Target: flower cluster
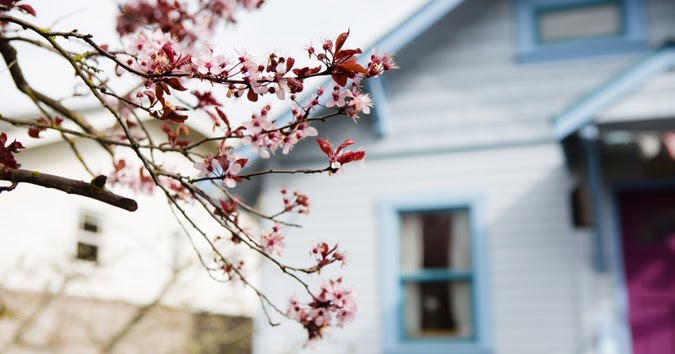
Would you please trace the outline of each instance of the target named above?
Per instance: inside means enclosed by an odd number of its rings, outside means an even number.
[[[359,161],[363,168],[365,166],[365,151],[357,150],[358,151],[342,150],[355,142],[350,139],[345,140],[340,146],[333,151],[330,142],[317,138],[316,140],[320,148],[327,156],[329,160],[329,165],[331,173],[343,173],[345,164],[355,161]]]
[[[156,186],[154,181],[151,176],[147,174],[145,168],[141,167],[135,169],[127,164],[126,160],[120,159],[113,162],[114,171],[109,174],[108,182],[113,185],[117,184],[131,189],[135,191],[147,194],[152,194]]]
[[[193,167],[200,171],[198,176],[215,176],[219,179],[222,179],[225,185],[230,188],[234,188],[239,181],[240,183],[242,179],[237,175],[247,163],[249,159],[242,158],[238,158],[235,154],[231,153],[231,148],[221,148],[218,156],[211,157],[207,157],[200,161],[194,163]]]
[[[59,127],[63,121],[63,119],[57,116],[52,120],[50,120],[44,117],[40,117],[35,121],[38,125],[33,126],[29,127],[28,131],[28,135],[33,138],[40,138],[39,134],[48,128],[42,126],[48,126]]]
[[[181,0],[137,0],[120,7],[120,14],[117,18],[117,32],[122,36],[135,32],[140,28],[155,25],[164,32],[169,33],[181,40],[191,44],[202,36],[211,34],[214,28],[222,22],[235,23],[234,13],[241,9],[251,10],[260,7],[264,0],[199,0],[197,6],[190,6],[190,2]]]
[[[163,32],[159,28],[149,34],[142,30],[127,38],[126,54],[131,56],[126,60],[126,64],[133,69],[146,74],[159,74],[170,73],[176,71],[185,71],[189,70],[188,65],[191,61],[192,56],[183,53],[178,41],[169,33]]]
[[[229,279],[237,278],[255,290],[263,302],[283,314],[281,310],[243,277],[244,263],[237,258],[239,250],[247,247],[278,266],[284,272],[302,284],[312,298],[305,304],[292,299],[286,315],[302,324],[312,341],[321,338],[329,326],[341,327],[353,318],[356,310],[355,293],[342,284],[342,278],[326,282],[314,293],[303,278],[295,276],[290,271],[320,275],[324,267],[335,263],[346,264],[345,252],[322,241],[310,250],[310,265],[305,268],[294,268],[280,262],[287,242],[279,226],[298,226],[283,219],[288,213],[309,214],[309,201],[305,194],[282,189],[283,209],[275,214],[266,214],[239,200],[232,190],[240,182],[267,174],[324,173],[342,173],[346,164],[357,161],[364,165],[365,151],[346,149],[355,142],[347,139],[335,149],[328,140],[316,139],[320,149],[329,159],[325,168],[241,172],[250,162],[234,149],[247,149],[265,159],[277,153],[289,154],[303,139],[319,135],[314,124],[343,114],[356,121],[360,113],[369,114],[374,101],[361,87],[362,82],[397,66],[390,54],[375,52],[359,61],[360,48],[346,48],[349,31],[306,48],[311,63],[303,68],[294,57],[272,53],[259,60],[248,54],[220,52],[212,42],[203,41],[204,35],[213,33],[217,24],[234,23],[236,11],[260,7],[264,0],[129,0],[120,6],[117,28],[124,45],[118,50],[94,41],[93,37],[74,30],[70,32],[52,32],[27,23],[21,18],[5,15],[0,25],[0,38],[10,25],[17,31],[31,31],[45,39],[44,46],[64,40],[78,42],[87,47],[80,52],[57,51],[59,55],[68,59],[86,91],[75,95],[94,93],[115,119],[115,124],[102,130],[54,101],[36,97],[36,103],[47,116],[18,124],[29,126],[28,135],[38,139],[44,130],[57,130],[67,140],[72,136],[93,140],[113,156],[108,182],[151,194],[157,187],[164,192],[180,218],[186,218],[212,252],[214,263],[205,264],[212,256],[201,254],[202,248],[194,247],[209,274]],[[273,97],[293,105],[291,119],[274,120],[267,103],[243,123],[227,117],[224,99],[240,99],[255,102]],[[23,146],[18,142],[9,143],[6,134],[0,132],[0,173],[20,166],[13,157]],[[192,210],[204,212],[232,236],[215,238],[229,244],[225,247],[216,246],[209,231],[190,217]],[[118,95],[105,74],[103,62],[114,65],[118,75],[140,80],[135,89]],[[239,207],[256,217],[273,221],[276,225],[260,234],[254,234],[239,223]],[[213,132],[193,142],[186,120],[201,118],[211,119]],[[194,178],[170,169],[163,158],[169,155],[181,157],[196,170]],[[0,0],[0,13],[14,11],[35,15],[35,11],[22,0]],[[317,78],[332,79],[325,89],[318,88],[315,93],[303,94],[308,83]],[[219,181],[213,184],[223,193],[219,199],[204,189],[201,181]],[[154,118],[163,133],[162,139],[155,139],[156,128],[145,125],[147,117]],[[123,160],[117,152],[125,149],[138,160]],[[6,46],[23,36],[6,36]],[[199,204],[187,214],[185,202]],[[13,124],[12,119],[0,118]],[[76,153],[79,147],[71,144]]]
[[[250,145],[251,151],[258,153],[261,157],[266,159],[270,157],[277,149],[281,149],[283,154],[288,154],[299,141],[306,137],[314,136],[318,135],[318,131],[305,120],[299,120],[283,129],[277,128],[273,122],[269,121],[268,114],[270,106],[266,105],[259,114],[253,114],[250,120],[242,124],[247,133],[242,139],[242,145]]]
[[[346,114],[350,117],[355,120],[360,112],[367,114],[370,114],[370,109],[373,105],[373,101],[367,93],[362,92],[360,85],[356,82],[354,82],[351,89],[341,89],[340,85],[335,85],[330,99],[325,106],[329,108],[336,106],[341,109]]]
[[[337,244],[331,248],[325,242],[321,242],[310,250],[310,255],[314,257],[317,263],[316,265],[311,268],[314,271],[320,271],[324,267],[328,265],[336,262],[340,262],[343,266],[346,265],[346,256],[344,252],[338,250],[338,246]]]
[[[272,230],[272,232],[261,235],[260,240],[261,248],[265,253],[270,254],[277,253],[277,255],[281,256],[284,249],[285,249],[284,236],[280,234],[278,225],[275,225]]]
[[[286,314],[289,317],[301,323],[308,333],[308,338],[310,341],[317,340],[323,337],[324,331],[328,326],[335,325],[341,328],[346,323],[353,320],[357,308],[356,299],[356,293],[350,288],[343,286],[342,282],[342,278],[338,278],[322,285],[312,301],[307,304],[301,304],[296,298],[291,298]]]
[[[219,257],[214,257],[214,262],[218,265],[218,269],[222,271],[222,274],[226,276],[228,280],[237,279],[241,278],[240,274],[244,269],[245,264],[244,261],[240,260],[233,263],[227,262]]]
[[[5,168],[10,168],[15,169],[21,166],[18,164],[13,155],[19,152],[20,149],[24,148],[22,144],[15,140],[7,146],[6,144],[8,139],[6,134],[4,132],[0,132],[0,167]]]
[[[296,212],[299,214],[309,214],[309,204],[308,197],[300,192],[295,191],[290,197],[286,188],[282,188],[281,193],[283,197],[284,208],[284,212]]]

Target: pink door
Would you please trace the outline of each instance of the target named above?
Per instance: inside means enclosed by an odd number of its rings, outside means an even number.
[[[618,197],[623,237],[623,247],[626,282],[628,290],[630,323],[632,334],[633,354],[675,354],[675,190],[659,190],[657,191],[645,191],[621,192]]]

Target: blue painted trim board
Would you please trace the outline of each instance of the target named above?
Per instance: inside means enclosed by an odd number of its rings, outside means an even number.
[[[602,203],[603,197],[603,187],[602,168],[600,152],[600,146],[598,129],[593,126],[587,126],[581,131],[584,156],[585,177],[589,186],[592,196],[591,200],[593,213],[593,263],[596,271],[603,272],[607,270],[607,261],[605,255],[605,248],[604,244],[602,219],[603,213]]]
[[[642,57],[634,64],[571,105],[554,118],[554,134],[560,141],[593,121],[597,115],[618,102],[645,82],[656,75],[675,67],[675,45],[668,44]]]
[[[375,106],[371,112],[371,116],[367,118],[373,120],[373,126],[374,132],[377,137],[381,138],[387,135],[389,131],[390,111],[384,83],[382,77],[375,77],[365,81],[365,88],[371,95]]]
[[[379,236],[382,254],[378,255],[382,277],[382,306],[383,346],[385,354],[422,353],[445,353],[450,352],[464,354],[492,354],[492,345],[488,275],[489,269],[482,200],[478,195],[461,193],[436,193],[429,195],[419,194],[383,199],[378,206]],[[449,272],[445,270],[429,270],[414,274],[401,274],[399,269],[400,259],[400,217],[402,213],[459,210],[469,210],[471,234],[472,272]],[[403,315],[404,294],[403,286],[408,282],[447,280],[471,280],[472,302],[473,338],[457,339],[436,338],[432,339],[406,338]]]

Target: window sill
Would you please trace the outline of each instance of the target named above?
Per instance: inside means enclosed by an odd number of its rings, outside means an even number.
[[[431,354],[445,354],[449,353],[458,354],[491,354],[492,350],[490,349],[475,343],[453,343],[449,342],[445,343],[432,342],[422,343],[417,342],[415,343],[409,342],[407,343],[399,343],[395,347],[389,348],[385,348],[384,354],[416,354],[420,353]]]
[[[519,62],[524,63],[550,61],[580,58],[588,58],[607,55],[635,53],[643,52],[649,49],[645,41],[631,41],[621,38],[611,38],[612,39],[578,41],[549,44],[540,45],[529,51],[522,51],[517,54],[517,58]]]

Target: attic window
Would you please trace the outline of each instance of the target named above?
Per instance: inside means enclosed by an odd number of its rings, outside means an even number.
[[[98,223],[98,219],[94,216],[90,214],[84,214],[82,217],[82,230],[89,232],[96,233],[98,233],[99,228]]]
[[[539,61],[639,51],[646,49],[646,38],[642,0],[516,0],[517,12],[517,35],[518,58],[522,61]]]
[[[547,43],[582,39],[589,38],[595,38],[617,36],[621,34],[623,25],[622,17],[622,9],[620,3],[600,3],[581,7],[544,9],[537,15],[538,35],[539,43]]]
[[[80,260],[92,262],[98,262],[98,254],[101,234],[100,233],[101,230],[99,217],[95,214],[90,212],[83,212],[80,219],[80,226],[77,235],[77,242],[75,258]]]
[[[76,258],[80,260],[88,261],[93,262],[97,262],[98,258],[98,248],[97,246],[81,242],[77,242],[77,251]]]

